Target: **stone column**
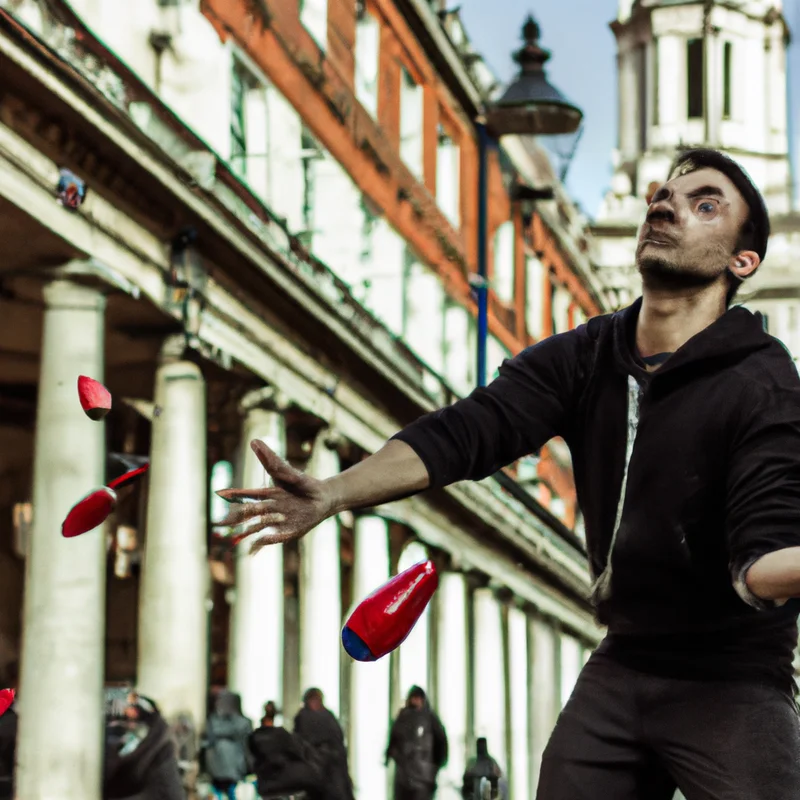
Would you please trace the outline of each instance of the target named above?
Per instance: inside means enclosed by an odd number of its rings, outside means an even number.
[[[489,751],[500,764],[503,771],[507,773],[506,752],[506,721],[505,717],[506,695],[502,617],[500,606],[491,589],[482,587],[473,593],[475,631],[473,649],[473,678],[474,738],[486,737]]]
[[[560,710],[558,691],[559,682],[556,674],[557,652],[557,633],[546,621],[538,618],[531,621],[530,638],[532,652],[533,674],[531,682],[531,758],[532,787],[531,796],[535,796],[542,756]]]
[[[510,608],[508,615],[510,713],[511,747],[511,763],[510,768],[511,792],[515,800],[528,800],[530,791],[530,771],[529,760],[531,740],[530,733],[530,706],[529,687],[528,618],[520,608]]]
[[[341,564],[339,523],[337,517],[328,519],[300,540],[300,659],[301,693],[313,687],[323,690],[326,706],[338,717],[340,710],[340,658],[342,618],[341,601]],[[321,478],[326,478],[338,473],[340,468],[338,454],[327,446],[326,432],[322,432],[317,438],[307,472]]]
[[[431,693],[430,681],[430,605],[428,605],[406,639],[397,650],[399,662],[399,695],[401,702],[404,702],[408,692],[413,685],[421,686],[427,693]],[[428,552],[420,542],[412,541],[403,550],[398,563],[398,573],[402,572],[417,563],[427,560]]]
[[[97,800],[101,795],[100,779],[102,770],[106,544],[103,526],[69,541],[61,536],[61,524],[71,507],[91,490],[103,484],[105,474],[105,423],[91,421],[83,414],[77,394],[77,378],[82,374],[104,381],[104,296],[98,291],[64,281],[56,281],[43,288],[45,304],[36,426],[33,484],[33,529],[27,554],[23,620],[16,797],[28,800]]]
[[[390,706],[390,658],[370,663],[352,662],[350,711],[351,727],[351,747],[350,764],[358,800],[387,800],[387,774],[383,764],[385,751],[388,741],[391,711]],[[387,580],[390,574],[388,525],[386,520],[378,516],[357,516],[355,526],[355,560],[353,580],[353,607]]]
[[[230,629],[229,680],[231,689],[241,695],[244,715],[257,724],[261,717],[264,704],[270,700],[282,705],[283,691],[284,612],[284,556],[282,543],[263,548],[255,557],[249,554],[251,543],[245,540],[238,546],[236,556],[236,589]],[[241,447],[242,454],[237,485],[250,488],[260,488],[268,479],[264,469],[250,447],[251,440],[260,439],[283,458],[286,450],[286,431],[284,418],[280,411],[255,408],[248,412],[243,428]]]
[[[449,742],[449,760],[440,777],[438,795],[444,800],[461,800],[460,789],[467,759],[468,735],[468,682],[469,674],[467,604],[467,591],[465,575],[457,572],[446,572],[440,575],[440,584],[436,594],[437,610],[437,711],[446,729]]]
[[[186,712],[199,729],[205,720],[208,672],[209,571],[207,557],[207,502],[206,395],[204,379],[199,368],[192,362],[164,360],[156,373],[155,402],[160,412],[152,422],[148,510],[139,606],[138,685],[141,692],[156,701],[167,719]]]

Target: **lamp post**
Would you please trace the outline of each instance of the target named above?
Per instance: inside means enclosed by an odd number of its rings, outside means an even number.
[[[477,124],[479,151],[478,192],[478,272],[475,286],[478,306],[477,377],[478,386],[486,386],[486,349],[488,337],[488,158],[490,147],[496,146],[502,136],[511,135],[551,136],[577,133],[581,125],[583,115],[581,110],[569,101],[546,80],[544,65],[550,58],[550,53],[539,46],[540,29],[533,17],[529,16],[522,29],[523,46],[513,56],[520,68],[519,74],[497,101],[487,104]]]

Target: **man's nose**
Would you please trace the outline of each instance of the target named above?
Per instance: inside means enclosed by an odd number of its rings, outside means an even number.
[[[671,222],[675,222],[675,210],[672,201],[673,199],[671,191],[666,187],[662,187],[653,197],[646,216],[646,221],[649,222],[660,220]]]

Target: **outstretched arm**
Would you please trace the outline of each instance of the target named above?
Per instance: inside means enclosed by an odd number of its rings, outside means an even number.
[[[580,330],[548,338],[501,365],[499,377],[488,386],[476,389],[470,396],[436,412],[425,415],[402,430],[379,451],[339,475],[322,480],[296,470],[258,440],[251,446],[275,485],[264,489],[237,489],[218,492],[226,501],[239,504],[219,525],[240,527],[237,533],[241,538],[269,530],[253,546],[254,551],[265,545],[300,538],[325,519],[341,511],[374,506],[467,479],[481,480],[521,457],[535,451],[556,435],[565,435],[579,391],[576,378],[583,348],[587,341],[586,333]]]

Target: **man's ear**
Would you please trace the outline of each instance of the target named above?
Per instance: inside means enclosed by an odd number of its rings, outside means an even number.
[[[744,250],[737,253],[732,257],[729,266],[730,271],[742,281],[754,274],[760,264],[760,257],[753,251]]]

